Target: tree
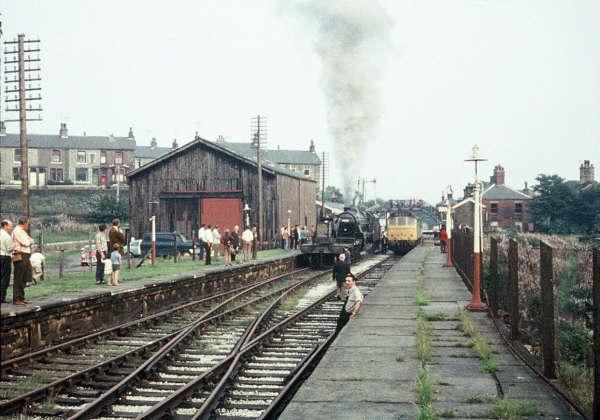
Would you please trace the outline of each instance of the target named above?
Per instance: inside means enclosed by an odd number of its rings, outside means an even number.
[[[326,201],[330,201],[342,203],[344,202],[344,197],[340,189],[334,186],[329,186],[325,187],[324,196],[324,200]]]
[[[99,194],[89,200],[90,211],[87,217],[87,221],[94,223],[110,223],[113,219],[117,218],[124,221],[129,219],[129,205],[123,200],[117,201],[115,197],[111,194]]]
[[[532,199],[529,208],[534,224],[541,227],[548,232],[565,234],[570,233],[573,229],[569,220],[569,211],[572,207],[575,198],[573,190],[564,182],[564,179],[557,175],[548,175],[540,174],[536,179],[539,183],[534,186],[534,190],[538,195]]]
[[[600,233],[600,184],[593,184],[579,192],[574,201],[573,210],[571,213],[572,217],[571,222],[579,226],[579,231],[587,234]]]

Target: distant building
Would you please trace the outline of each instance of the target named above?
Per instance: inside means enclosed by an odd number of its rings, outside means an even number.
[[[580,166],[580,175],[579,180],[569,180],[565,182],[573,189],[579,191],[586,191],[598,182],[595,181],[595,169],[593,164],[589,160],[585,160]]]
[[[321,161],[316,152],[314,143],[312,139],[308,150],[268,149],[261,149],[261,155],[264,160],[277,165],[294,173],[308,177],[316,182],[317,190],[320,190],[321,168]],[[256,159],[256,149],[252,143],[247,143],[225,142],[221,137],[221,141],[218,141],[219,145],[247,157]]]
[[[490,185],[483,191],[482,200],[485,207],[484,213],[485,227],[492,230],[499,228],[505,229],[515,227],[520,231],[528,232],[532,229],[528,213],[528,203],[531,197],[523,192],[510,188],[505,185],[505,170],[501,165],[497,165],[494,169],[494,173],[490,178]]]
[[[158,147],[157,144],[156,138],[152,138],[150,146],[137,146],[136,144],[134,155],[134,168],[136,169],[170,152],[178,147],[178,146],[175,140],[171,148],[167,147]]]
[[[69,135],[66,123],[61,123],[59,134],[28,134],[28,152],[29,182],[31,187],[38,187],[48,185],[105,186],[117,182],[117,168],[122,168],[119,177],[119,181],[124,183],[126,166],[131,165],[133,161],[135,146],[135,141],[131,128],[127,137],[101,136],[77,136]],[[12,185],[18,187],[21,183],[21,157],[20,138],[19,134],[6,133],[4,123],[0,123],[0,183],[6,186]]]

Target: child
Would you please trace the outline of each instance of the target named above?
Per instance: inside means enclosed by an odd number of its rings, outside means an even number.
[[[115,286],[119,284],[118,280],[119,274],[118,272],[120,268],[121,260],[121,255],[119,251],[120,246],[117,242],[113,246],[113,251],[111,254],[111,262],[112,268],[111,279],[109,285]]]

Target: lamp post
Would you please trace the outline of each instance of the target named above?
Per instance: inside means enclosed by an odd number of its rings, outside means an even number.
[[[472,149],[472,158],[464,160],[470,162],[474,162],[475,166],[474,204],[473,241],[473,285],[472,300],[467,306],[468,311],[483,311],[488,308],[481,300],[480,292],[481,278],[481,203],[480,184],[477,170],[478,162],[488,160],[480,158],[479,148],[476,144]]]
[[[287,210],[288,216],[288,221],[287,226],[288,228],[288,232],[291,233],[291,212],[293,212],[289,209]]]
[[[250,221],[249,217],[250,211],[251,210],[247,203],[244,206],[245,220],[246,224],[246,228],[249,228],[250,226]]]

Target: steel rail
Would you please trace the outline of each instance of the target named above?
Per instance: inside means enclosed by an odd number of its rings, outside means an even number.
[[[149,419],[160,418],[164,413],[172,410],[176,407],[200,386],[223,372],[229,366],[234,366],[238,359],[239,348],[236,353],[229,356],[225,359],[185,385],[165,399],[157,403],[150,409],[136,418],[141,419]],[[269,307],[256,319],[242,344],[245,345],[256,332],[259,325],[272,310],[277,302],[281,302],[283,298],[293,291],[306,285],[324,275],[327,271],[322,271],[306,279],[293,285],[288,289],[283,291],[282,295],[269,305]]]
[[[92,374],[104,372],[115,366],[120,366],[130,357],[136,355],[144,355],[156,347],[161,345],[165,342],[170,342],[174,337],[178,336],[181,331],[186,329],[186,327],[182,327],[173,332],[162,337],[119,355],[78,372],[72,374],[30,391],[22,395],[0,403],[0,412],[5,413],[10,413],[18,410],[28,404],[44,398],[50,395],[56,391],[73,384]],[[219,294],[219,297],[236,292],[235,296],[226,300],[210,311],[201,315],[202,318],[206,318],[210,313],[218,312],[219,308],[223,308],[233,300],[247,294],[249,289],[254,289],[279,280],[291,275],[306,271],[305,268],[288,273],[282,274],[261,282],[252,284]],[[62,345],[54,346],[63,349],[67,342]],[[163,312],[172,312],[178,308],[174,308]],[[195,303],[187,303],[183,306],[186,306]],[[219,316],[217,315],[209,319],[211,320]],[[152,317],[158,316],[160,314],[154,314]],[[206,299],[217,298],[215,296]],[[119,326],[113,328],[119,328]]]
[[[151,315],[110,327],[109,328],[76,338],[60,344],[54,345],[50,347],[0,362],[0,370],[4,371],[9,368],[24,362],[30,362],[38,359],[50,353],[61,351],[68,348],[72,348],[103,336],[117,333],[121,331],[130,329],[135,326],[142,325],[190,308],[194,306],[209,302],[224,297],[224,296],[234,294],[260,283],[265,284],[278,278],[296,274],[309,270],[306,268],[302,268],[264,281],[245,285],[229,290],[208,296],[204,298],[186,303]]]
[[[248,341],[238,353],[230,365],[227,371],[217,386],[216,386],[200,408],[192,418],[193,420],[210,418],[211,414],[221,402],[226,387],[230,388],[242,366],[242,362],[250,357],[252,353],[258,350],[259,346],[271,338],[277,333],[284,330],[290,324],[294,323],[308,314],[313,312],[335,296],[336,291],[332,291],[305,308],[289,316],[268,329],[253,339]],[[262,320],[280,304],[284,297],[285,297],[294,291],[290,289],[283,294],[279,299],[271,304],[263,313],[260,319]],[[373,265],[358,275],[359,278],[363,278],[380,266],[388,259],[386,258]],[[326,338],[326,342],[330,342],[335,334],[335,330]],[[260,322],[256,322],[254,330],[258,328]],[[145,417],[140,418],[158,418],[161,416]],[[311,361],[315,359],[310,358]]]
[[[142,378],[148,376],[156,365],[186,340],[191,339],[201,326],[207,325],[216,322],[245,308],[259,303],[288,288],[294,285],[288,286],[266,295],[258,297],[250,301],[229,310],[222,312],[217,311],[235,300],[250,293],[263,286],[265,284],[261,284],[249,288],[223,302],[217,307],[206,313],[199,319],[191,323],[177,333],[165,344],[148,359],[122,380],[89,404],[82,410],[69,417],[69,420],[73,420],[89,418],[99,414],[105,407],[115,401],[131,386]],[[285,277],[285,275],[276,277],[278,278]]]

